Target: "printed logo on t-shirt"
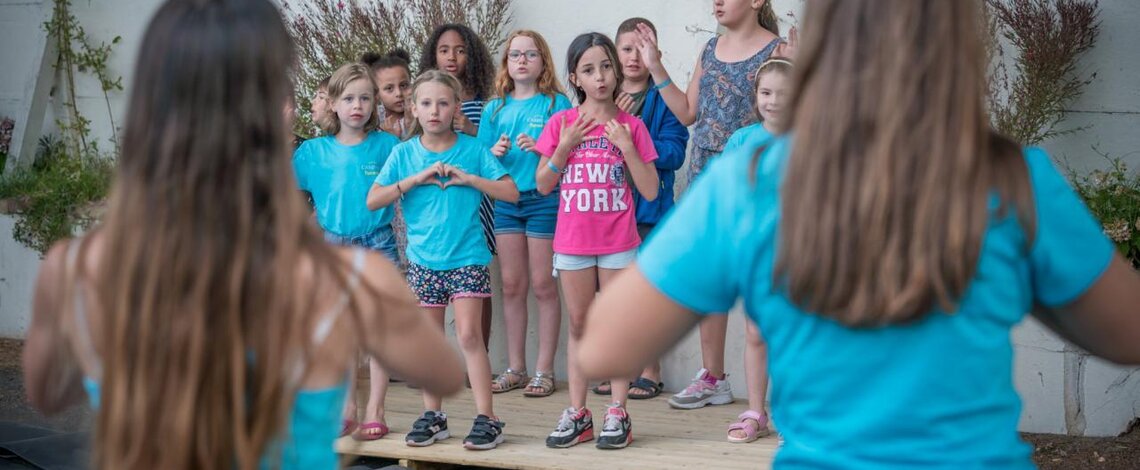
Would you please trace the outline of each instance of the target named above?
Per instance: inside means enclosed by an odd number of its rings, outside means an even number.
[[[378,175],[381,170],[381,165],[376,162],[370,162],[361,164],[361,170],[365,176],[374,177]]]
[[[585,140],[571,152],[571,157],[561,179],[561,212],[575,211],[601,213],[629,211],[625,170],[621,150],[604,136]]]

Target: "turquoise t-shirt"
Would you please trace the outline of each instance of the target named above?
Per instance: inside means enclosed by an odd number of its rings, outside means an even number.
[[[497,99],[487,102],[482,114],[478,135],[479,140],[489,148],[495,145],[502,135],[506,134],[511,142],[511,147],[501,160],[516,184],[520,192],[536,190],[535,175],[540,156],[534,152],[521,151],[515,143],[518,135],[524,133],[537,140],[548,119],[555,113],[573,107],[563,94],[556,94],[553,100],[545,94],[538,94],[530,98],[522,100],[516,100],[511,98]]]
[[[443,189],[434,183],[406,189],[401,203],[407,226],[407,254],[409,261],[433,270],[447,270],[474,265],[487,265],[492,261],[477,214],[482,195],[481,191],[469,186],[451,186]],[[428,151],[417,136],[396,146],[387,163],[375,180],[376,184],[388,186],[424,170],[439,161],[456,167],[470,174],[495,181],[507,175],[507,170],[476,138],[459,133],[455,144],[445,152],[435,153]],[[445,183],[449,178],[439,178]]]
[[[773,138],[772,134],[765,129],[761,123],[756,123],[743,127],[733,132],[725,144],[722,153],[732,152],[739,148],[744,148],[749,152],[754,152]]]
[[[325,136],[305,141],[294,153],[293,164],[299,188],[312,194],[318,223],[324,230],[343,237],[349,238],[367,235],[392,222],[393,211],[390,207],[371,212],[366,205],[367,195],[376,177],[387,160],[391,151],[399,142],[397,138],[385,132],[371,131],[360,144],[349,146],[340,144],[334,136]]]
[[[1011,330],[1036,303],[1049,307],[1068,304],[1087,290],[1105,271],[1115,250],[1085,206],[1040,148],[1024,151],[1035,199],[1037,231],[1031,247],[1019,222],[1013,216],[992,217],[983,240],[976,273],[955,313],[933,312],[913,323],[857,330],[797,308],[772,281],[781,208],[779,189],[789,152],[789,139],[778,138],[760,160],[756,183],[749,183],[750,152],[737,150],[716,159],[660,227],[639,256],[640,268],[651,284],[674,301],[696,312],[726,312],[742,297],[747,315],[756,323],[768,343],[773,418],[785,441],[774,460],[777,468],[880,469],[927,468],[1033,468],[1030,449],[1016,433],[1021,405],[1013,384]]]

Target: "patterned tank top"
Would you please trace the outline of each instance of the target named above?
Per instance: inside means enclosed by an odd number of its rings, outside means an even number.
[[[755,100],[754,79],[759,66],[769,58],[781,41],[780,37],[776,38],[751,57],[743,61],[728,63],[717,60],[715,52],[719,36],[709,40],[701,55],[701,65],[703,73],[699,83],[698,110],[694,135],[694,144],[702,149],[719,153],[733,132],[756,121],[753,111]]]

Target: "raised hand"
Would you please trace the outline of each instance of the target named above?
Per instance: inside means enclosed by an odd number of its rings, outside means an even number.
[[[443,164],[442,165],[443,176],[449,177],[448,181],[444,182],[441,187],[445,188],[458,185],[471,186],[473,183],[474,176],[473,176],[459,168],[451,165]]]
[[[621,92],[616,101],[616,105],[623,111],[627,113],[632,113],[633,108],[635,103],[633,97],[629,93]]]
[[[641,59],[647,68],[652,72],[660,70],[661,64],[660,58],[661,54],[658,44],[656,35],[648,25],[642,23],[637,26],[637,46]]]
[[[506,134],[502,134],[494,146],[492,146],[490,150],[493,155],[500,158],[504,156],[509,150],[511,146],[510,138]]]
[[[594,119],[585,115],[580,114],[577,120],[572,124],[567,127],[565,113],[560,117],[562,130],[559,141],[559,146],[568,149],[575,147],[583,141],[586,135],[596,127],[596,123]]]
[[[776,48],[771,57],[793,58],[799,45],[798,32],[796,28],[792,27],[789,31],[787,40],[780,43]]]
[[[415,175],[415,185],[426,185],[433,184],[438,186],[441,188],[446,188],[445,184],[439,178],[446,175],[447,177],[445,165],[441,162],[437,162]]]
[[[515,145],[521,150],[529,152],[533,151],[536,145],[536,141],[529,135],[524,133],[520,133],[515,140]]]
[[[624,150],[631,148],[633,144],[629,125],[620,123],[615,119],[606,123],[605,128],[605,136],[620,149]]]
[[[470,135],[476,135],[477,129],[473,123],[461,112],[456,111],[453,120],[453,129],[459,132]]]

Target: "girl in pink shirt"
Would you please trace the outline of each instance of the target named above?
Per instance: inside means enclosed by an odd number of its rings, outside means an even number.
[[[610,279],[633,261],[641,241],[637,233],[632,193],[636,188],[648,201],[656,198],[659,183],[652,162],[658,158],[647,130],[641,120],[619,109],[614,101],[620,92],[623,78],[614,43],[602,33],[589,33],[578,36],[569,47],[567,68],[571,87],[580,106],[552,115],[538,140],[534,150],[542,156],[536,172],[537,190],[545,195],[558,190],[559,202],[557,221],[553,243],[554,267],[559,276],[570,320],[570,335],[568,343],[568,369],[571,406],[564,410],[557,426],[547,439],[547,447],[568,447],[594,438],[592,415],[585,406],[587,383],[576,362],[578,341],[588,307],[594,298],[597,285],[604,289]],[[598,448],[625,448],[632,440],[631,423],[625,408],[629,378],[613,379],[612,395],[615,401],[609,405],[597,444]]]

